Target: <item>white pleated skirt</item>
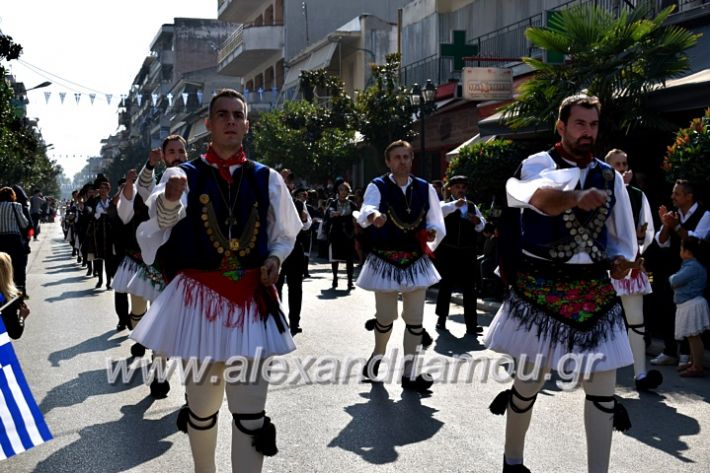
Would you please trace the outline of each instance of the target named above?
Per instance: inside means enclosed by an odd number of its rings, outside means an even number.
[[[282,315],[277,315],[286,329],[280,333],[272,315],[263,321],[252,298],[243,306],[237,305],[205,286],[201,285],[199,297],[192,297],[187,294],[188,286],[196,284],[192,279],[188,285],[181,282],[187,278],[181,273],[167,285],[165,289],[153,302],[150,308],[137,327],[131,334],[131,338],[150,349],[169,357],[196,358],[202,360],[225,361],[232,357],[239,356],[251,359],[258,355],[264,358],[275,355],[284,355],[296,349],[287,324]],[[216,313],[215,319],[208,319],[207,313]]]
[[[126,293],[130,292],[128,289],[129,281],[133,278],[140,268],[140,264],[128,256],[125,256],[118,268],[112,282],[112,286],[116,292]]]
[[[157,283],[149,278],[144,267],[141,267],[128,282],[127,288],[127,292],[134,295],[139,296],[151,302],[156,300],[163,290],[164,288],[164,284]]]
[[[367,258],[361,269],[356,285],[364,290],[380,292],[409,292],[428,287],[440,281],[441,277],[428,256],[424,255],[407,268],[402,269],[386,261],[371,253]]]
[[[700,335],[706,330],[710,329],[710,310],[706,300],[702,295],[681,303],[676,306],[675,332],[675,339],[680,340],[686,337]]]
[[[571,346],[563,341],[555,340],[541,327],[534,325],[528,329],[523,321],[511,313],[512,307],[509,297],[499,309],[483,341],[487,348],[500,353],[504,353],[518,359],[524,354],[529,362],[535,360],[537,355],[542,355],[543,366],[547,366],[554,370],[563,369],[562,363],[573,355],[580,361],[571,371],[587,371],[592,372],[612,370],[633,364],[633,357],[625,327],[620,305],[616,305],[607,315],[614,320],[605,334],[594,347],[582,349],[576,346]],[[569,371],[571,365],[565,365],[564,370]]]

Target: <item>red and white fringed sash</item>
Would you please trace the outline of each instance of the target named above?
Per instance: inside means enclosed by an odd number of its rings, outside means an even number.
[[[219,318],[224,320],[224,326],[229,327],[243,328],[246,314],[256,306],[255,317],[265,320],[274,309],[278,310],[279,304],[278,295],[274,286],[264,287],[260,281],[260,273],[259,268],[241,271],[239,280],[231,279],[220,272],[192,270],[184,270],[180,273],[182,277],[178,284],[180,290],[183,294],[185,305],[199,309],[209,321],[214,321]]]
[[[649,282],[648,277],[644,271],[632,270],[631,277],[624,279],[610,279],[618,295],[625,295],[640,294],[649,292]]]

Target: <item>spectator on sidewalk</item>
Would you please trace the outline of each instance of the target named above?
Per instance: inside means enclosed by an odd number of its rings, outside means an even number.
[[[43,196],[39,189],[34,189],[33,195],[30,199],[30,212],[34,229],[34,240],[36,241],[40,232],[40,224],[43,213],[43,209],[46,205],[46,201]]]
[[[26,276],[27,256],[30,250],[27,232],[30,227],[31,223],[26,217],[20,204],[16,202],[16,195],[14,190],[9,187],[3,187],[0,191],[0,251],[7,253],[11,259],[13,267],[14,283],[26,296]]]
[[[477,265],[477,250],[479,235],[486,225],[486,221],[477,206],[467,198],[468,186],[468,176],[458,175],[450,178],[448,184],[450,195],[449,199],[440,202],[442,212],[446,226],[446,235],[437,249],[435,262],[441,276],[436,305],[436,312],[438,319],[436,327],[440,330],[446,330],[446,321],[449,313],[452,290],[457,289],[462,290],[466,333],[475,337],[484,331],[478,324],[477,309],[477,275],[474,269]]]
[[[704,246],[708,243],[693,236],[690,236],[681,241],[680,256],[683,261],[680,270],[668,279],[674,292],[674,302],[676,306],[675,338],[679,340],[687,337],[691,353],[691,358],[689,362],[679,366],[680,377],[704,377],[703,364],[704,347],[701,336],[704,331],[710,328],[710,310],[707,302],[703,295],[707,280],[707,273],[706,269],[699,259],[704,260],[706,254]]]
[[[676,210],[670,210],[662,205],[657,212],[663,224],[654,237],[659,247],[667,249],[662,266],[657,269],[657,278],[654,278],[654,291],[659,290],[659,312],[663,320],[662,334],[665,346],[663,352],[650,361],[652,365],[677,365],[679,361],[679,348],[675,338],[675,312],[672,305],[672,292],[668,282],[669,276],[678,271],[681,264],[680,253],[680,247],[681,241],[689,236],[694,236],[700,239],[707,239],[710,235],[710,214],[701,203],[697,201],[697,193],[695,187],[690,181],[683,179],[678,179],[675,184],[672,191],[671,198]],[[686,363],[688,358],[687,350],[681,343],[680,363]]]

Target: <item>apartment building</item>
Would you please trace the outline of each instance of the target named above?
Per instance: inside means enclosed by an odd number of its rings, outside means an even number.
[[[162,25],[150,45],[150,55],[146,57],[134,79],[128,94],[123,97],[119,123],[130,129],[130,139],[143,139],[152,147],[158,146],[167,135],[174,131],[185,131],[175,126],[176,108],[186,107],[188,100],[199,100],[198,90],[204,98],[206,92],[197,83],[175,88],[185,75],[198,71],[212,71],[212,76],[217,74],[217,53],[220,45],[233,31],[237,25],[210,19],[176,18],[173,23]],[[228,84],[234,87],[240,83],[239,79],[232,77]]]
[[[218,20],[241,24],[220,47],[218,72],[222,74],[242,77],[243,87],[254,110],[267,109],[272,105],[271,98],[279,95],[285,83],[292,88],[294,83],[294,73],[289,73],[291,68],[303,66],[303,58],[317,50],[325,48],[315,59],[323,57],[315,65],[329,68],[330,62],[326,63],[326,58],[331,60],[338,47],[328,46],[323,42],[330,35],[335,34],[334,41],[343,40],[343,51],[347,53],[349,47],[361,47],[370,50],[361,43],[347,45],[342,27],[347,24],[352,28],[361,26],[360,21],[349,23],[363,15],[373,16],[384,22],[394,24],[397,20],[397,10],[407,4],[409,0],[313,0],[297,1],[275,0],[218,0]],[[364,67],[365,61],[359,53],[357,59],[352,59],[352,67]],[[329,59],[327,51],[333,52]],[[362,54],[371,54],[363,50]]]

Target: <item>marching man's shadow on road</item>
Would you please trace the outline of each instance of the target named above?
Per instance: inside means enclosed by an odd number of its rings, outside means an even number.
[[[173,443],[164,439],[176,433],[175,418],[176,412],[171,412],[157,420],[146,420],[143,415],[154,401],[152,398],[146,398],[135,405],[128,405],[121,408],[122,416],[119,420],[85,427],[79,431],[79,439],[51,455],[45,460],[39,463],[34,471],[41,473],[54,473],[63,471],[112,473],[125,471],[134,468],[163,454],[172,447]]]
[[[60,350],[54,352],[49,355],[48,359],[53,367],[58,367],[61,361],[69,360],[81,354],[93,352],[103,352],[120,346],[128,337],[122,336],[111,338],[117,333],[113,330],[110,330],[94,337],[84,340],[76,345]]]
[[[142,379],[140,375],[140,370],[124,383],[120,375],[114,384],[109,383],[108,372],[106,368],[79,373],[78,377],[72,379],[62,384],[51,389],[40,403],[40,409],[45,415],[51,410],[58,407],[67,407],[82,403],[92,396],[117,393],[123,391],[131,389],[142,384]],[[114,362],[112,368],[114,370],[118,362]]]
[[[373,464],[382,464],[395,462],[399,455],[395,447],[421,442],[433,437],[444,424],[432,416],[437,410],[421,404],[421,395],[404,391],[400,401],[391,400],[387,391],[381,383],[373,383],[370,393],[361,393],[361,396],[367,398],[369,402],[347,406],[344,410],[353,417],[352,421],[329,443],[327,447],[338,447],[361,456],[366,461]]]

